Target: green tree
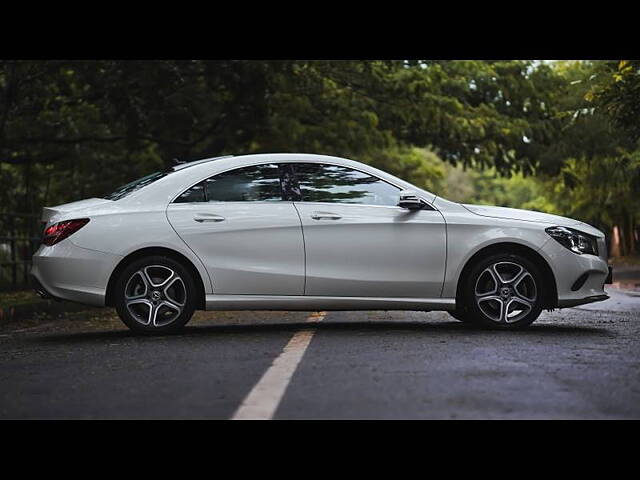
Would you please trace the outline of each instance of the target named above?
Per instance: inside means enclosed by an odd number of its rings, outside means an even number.
[[[596,106],[612,118],[615,124],[626,131],[634,142],[640,140],[640,125],[638,121],[640,117],[640,60],[622,60],[602,62],[594,75],[592,88],[586,95],[587,100],[593,101]]]

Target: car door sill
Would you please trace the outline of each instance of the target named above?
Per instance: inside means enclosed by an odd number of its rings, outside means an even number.
[[[396,297],[392,298],[378,297],[350,297],[316,296],[242,295],[221,295],[211,294],[206,296],[206,310],[299,310],[303,311],[314,310],[449,310],[455,309],[455,298],[408,298]]]

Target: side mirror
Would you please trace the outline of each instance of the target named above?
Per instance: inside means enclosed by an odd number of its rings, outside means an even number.
[[[399,207],[404,208],[411,210],[418,210],[424,208],[424,203],[417,195],[413,190],[402,190],[400,194],[398,205]]]

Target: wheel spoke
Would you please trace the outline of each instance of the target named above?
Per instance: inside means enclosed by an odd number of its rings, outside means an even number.
[[[498,276],[496,274],[492,268],[489,268],[484,271],[486,271],[490,274],[493,280],[494,284],[494,292],[497,291],[499,284]]]
[[[154,284],[152,280],[147,271],[148,266],[142,269],[142,270],[146,285],[147,284],[151,289],[154,285]]]
[[[527,299],[520,297],[522,296],[516,296],[518,297],[513,297],[512,302],[516,302],[521,304],[529,309],[533,308],[533,306],[531,302]]]
[[[171,282],[168,283],[164,288],[163,292],[165,296],[168,300],[181,307],[185,306],[184,300],[181,302],[177,299],[171,296],[169,292],[170,288],[176,283],[178,282],[180,283],[183,295],[183,299],[186,299],[186,290],[183,280],[178,276],[176,275],[171,278]]]
[[[149,317],[150,319],[149,323],[156,327],[158,326],[157,321],[157,315],[160,305],[156,305],[154,304],[151,309]]]
[[[155,286],[160,288],[161,287],[165,286],[169,281],[175,277],[175,272],[171,271],[170,275],[164,281],[159,284],[155,285]]]
[[[136,299],[133,299],[126,302],[126,306],[129,311],[138,321],[144,325],[149,325],[152,315],[153,309],[154,311],[154,306],[152,302],[145,298],[140,298]],[[147,307],[148,311],[146,318],[146,321],[141,321],[141,316],[132,309],[131,307],[136,305],[144,305]]]
[[[525,272],[514,286],[514,292],[518,298],[520,298],[530,303],[534,303],[537,297],[537,293],[535,283],[532,277],[529,272]],[[533,296],[529,297],[521,292],[519,289],[520,285],[524,280],[530,278],[533,291]]]
[[[495,272],[499,279],[501,283],[507,284],[511,283],[522,274],[522,272],[526,271],[523,267],[517,264],[510,262],[498,262],[492,266],[492,268]],[[497,269],[498,265],[513,265],[519,268],[520,270],[519,271],[513,278],[505,280],[502,275],[501,275]]]
[[[496,290],[493,290],[493,291],[481,293],[476,293],[476,298],[481,299],[492,296],[495,296]]]
[[[475,294],[478,299],[485,296],[494,294],[497,292],[499,284],[498,280],[492,268],[486,268],[480,275],[476,283],[475,290]],[[488,273],[491,277],[495,287],[491,290],[486,292],[478,292],[478,285],[480,281],[485,274]]]
[[[156,288],[161,288],[174,277],[175,273],[172,269],[161,265],[151,265],[143,268],[147,280],[151,287]],[[152,278],[148,271],[152,268],[161,269],[168,271],[169,275],[163,280],[159,283],[154,283]]]
[[[509,282],[513,284],[513,287],[515,290],[520,283],[525,277],[530,276],[529,272],[525,269],[523,268],[516,277]]]
[[[512,303],[512,301],[507,301],[509,302],[503,302],[503,303],[500,316],[500,322],[504,323],[508,323],[508,318],[509,308]]]
[[[485,315],[489,316],[492,320],[497,321],[502,321],[503,312],[505,308],[503,299],[498,295],[492,295],[490,296],[486,296],[481,298],[477,298],[477,302],[479,307]],[[482,306],[483,303],[492,302],[492,301],[497,303],[499,306],[499,311],[497,315],[489,310],[488,310]]]
[[[531,304],[523,301],[518,298],[513,298],[508,302],[506,310],[507,312],[505,315],[504,321],[507,323],[511,323],[519,319],[524,315],[528,313],[532,308]],[[516,315],[510,319],[508,315],[509,306],[514,305],[519,304],[526,308],[518,310],[522,310]],[[517,307],[513,309],[514,311]]]
[[[179,313],[182,311],[182,307],[168,300],[165,300],[159,304],[158,307],[163,306],[169,307]]]
[[[532,307],[532,303],[535,302],[535,297],[533,298],[529,298],[519,292],[520,291],[515,290],[515,297],[517,300],[530,307]]]
[[[136,299],[143,298],[147,295],[149,290],[149,286],[144,275],[140,270],[131,276],[125,287],[125,299]],[[136,287],[140,286],[144,286],[144,292],[137,294],[130,295],[129,293],[132,289],[132,285],[135,292]],[[140,282],[136,285],[134,285],[135,280],[140,278]]]

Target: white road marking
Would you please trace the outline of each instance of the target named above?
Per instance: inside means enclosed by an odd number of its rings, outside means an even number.
[[[280,354],[249,393],[231,418],[233,420],[271,420],[277,409],[294,373],[304,354],[315,332],[315,329],[306,329],[296,332]],[[322,321],[327,312],[317,312],[307,317],[307,322],[314,323]]]

